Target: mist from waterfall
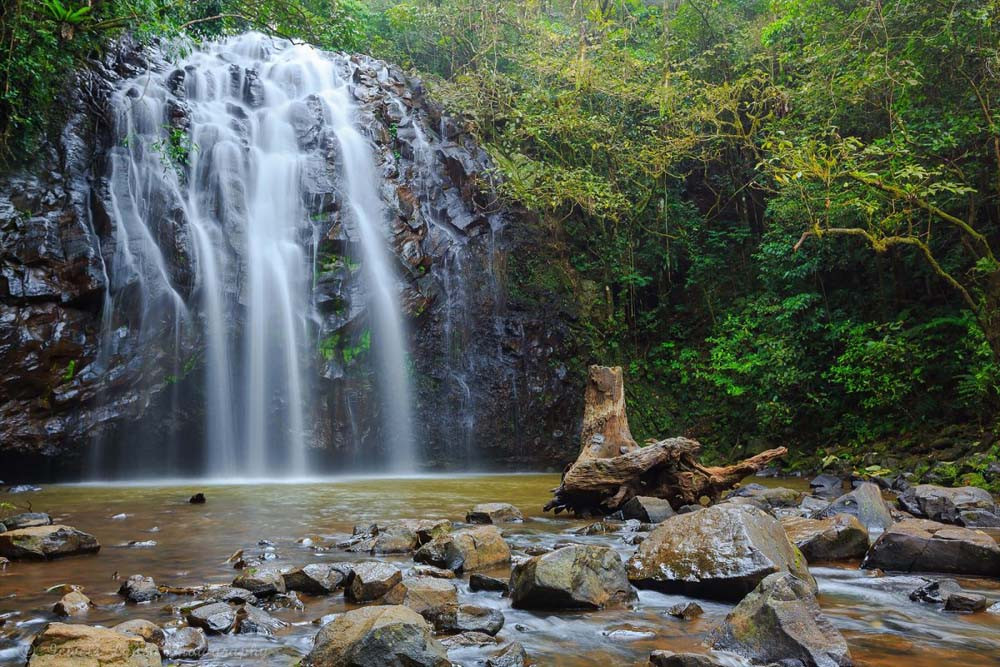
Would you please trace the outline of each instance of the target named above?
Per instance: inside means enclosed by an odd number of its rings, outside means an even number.
[[[166,382],[175,386],[198,373],[204,399],[204,444],[174,437],[150,468],[162,475],[172,474],[167,462],[181,462],[206,477],[301,477],[311,471],[310,448],[315,439],[316,316],[311,294],[316,263],[316,217],[303,180],[315,177],[317,163],[336,163],[337,208],[341,223],[356,237],[359,249],[385,453],[384,469],[406,473],[416,466],[410,397],[406,332],[397,297],[397,279],[387,246],[387,217],[379,193],[380,180],[369,139],[359,130],[360,121],[350,88],[350,62],[345,58],[252,33],[204,46],[170,69],[150,72],[123,85],[113,98],[117,140],[108,157],[115,247],[108,250],[112,308],[106,308],[104,356],[114,355],[114,337],[124,330],[122,320],[139,321],[140,336],[148,323],[172,322],[177,341],[165,343]],[[95,472],[109,469],[109,448],[99,445],[93,463]],[[181,359],[182,340],[200,340],[197,353]],[[196,451],[203,458],[193,466],[190,458]]]

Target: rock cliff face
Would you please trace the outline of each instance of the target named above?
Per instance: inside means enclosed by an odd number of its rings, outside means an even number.
[[[39,476],[42,463],[53,463],[52,475],[85,475],[89,452],[98,441],[121,451],[158,448],[166,438],[196,443],[204,440],[204,402],[199,378],[201,340],[179,333],[172,318],[151,319],[134,297],[139,279],[115,266],[117,235],[109,163],[114,144],[109,99],[122,82],[151,69],[167,72],[171,67],[155,49],[125,42],[80,74],[74,92],[61,102],[71,109],[69,124],[30,171],[0,177],[0,451],[10,476]],[[574,452],[581,381],[559,361],[570,356],[567,325],[535,303],[513,301],[508,295],[506,268],[512,255],[531,252],[536,227],[524,223],[526,214],[503,207],[494,192],[492,164],[459,119],[447,115],[427,97],[422,83],[390,65],[362,56],[346,59],[365,134],[372,140],[382,177],[381,197],[391,218],[391,246],[400,269],[399,299],[408,318],[417,438],[425,468],[506,465],[521,468],[558,465]],[[315,224],[316,392],[319,406],[311,438],[318,462],[330,472],[378,460],[380,446],[371,367],[363,355],[367,315],[357,271],[352,265],[357,239],[341,218],[335,155],[329,155],[306,174],[304,198]],[[171,284],[192,309],[191,243],[175,209],[166,202],[153,234],[163,254]],[[305,112],[296,128],[300,142],[323,142],[319,127]],[[186,120],[182,94],[170,102],[170,125],[183,129]],[[184,71],[178,69],[171,77],[180,92]]]

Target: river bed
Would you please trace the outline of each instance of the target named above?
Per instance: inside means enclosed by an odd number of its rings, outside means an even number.
[[[350,536],[355,525],[402,518],[445,518],[459,523],[473,503],[510,501],[524,512],[526,522],[501,526],[512,550],[567,541],[607,545],[617,549],[625,560],[634,551],[617,534],[581,537],[573,532],[591,522],[540,512],[560,478],[551,474],[509,474],[411,478],[352,478],[282,484],[52,485],[38,492],[0,496],[22,508],[51,513],[54,520],[96,535],[103,546],[99,554],[45,562],[13,562],[0,576],[0,665],[23,665],[30,640],[48,621],[59,620],[50,610],[62,593],[46,590],[61,584],[78,584],[96,605],[86,616],[69,621],[109,626],[138,617],[169,627],[184,624],[172,607],[192,598],[168,595],[149,604],[126,604],[117,592],[122,580],[133,574],[152,576],[159,585],[182,586],[229,583],[239,572],[225,561],[240,548],[249,555],[273,548],[276,565],[293,566],[337,560],[372,560],[372,556],[345,552],[334,545]],[[820,587],[819,602],[824,612],[845,635],[857,664],[884,667],[997,666],[1000,662],[1000,614],[961,615],[942,612],[938,606],[909,601],[908,594],[922,583],[916,575],[875,576],[847,565],[812,568]],[[641,591],[636,609],[589,612],[538,613],[513,609],[499,593],[469,592],[468,577],[458,580],[460,602],[499,607],[507,618],[500,639],[520,641],[537,665],[568,667],[620,665],[645,666],[651,650],[697,651],[706,633],[721,620],[733,605],[701,600],[705,614],[689,622],[666,615],[666,608],[691,598]],[[209,637],[210,653],[192,664],[234,667],[247,665],[292,666],[309,651],[317,629],[326,617],[350,608],[339,593],[327,598],[299,594],[304,608],[277,610],[273,615],[291,624],[271,638],[242,635]],[[1000,600],[1000,581],[962,578],[963,587]],[[458,665],[478,665],[492,649],[453,650],[449,655]],[[413,564],[409,556],[381,557],[406,569]],[[189,504],[188,497],[202,491],[208,499],[204,505]],[[508,568],[485,573],[506,577]],[[784,480],[784,485],[802,484],[801,480]]]

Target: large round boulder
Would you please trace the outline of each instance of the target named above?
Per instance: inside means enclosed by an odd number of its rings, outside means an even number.
[[[456,585],[447,580],[425,576],[417,576],[404,578],[383,597],[384,604],[401,604],[417,612],[427,620],[433,623],[438,619],[450,613],[454,613],[458,606],[458,593]]]
[[[485,525],[474,528],[456,531],[449,534],[440,535],[421,547],[414,555],[414,561],[452,570],[458,572],[476,570],[510,562],[510,550],[498,529],[492,525]]]
[[[869,546],[869,533],[856,517],[848,514],[839,514],[830,518],[822,519],[811,519],[796,517],[786,517],[781,519],[781,524],[789,538],[800,550],[809,562],[820,562],[863,558]]]
[[[872,546],[862,563],[862,568],[909,572],[937,572],[998,577],[1000,573],[1000,547],[991,536],[981,531],[939,523],[922,519],[905,519],[882,534]]]
[[[607,547],[588,545],[570,545],[530,559],[515,566],[510,577],[511,603],[514,608],[537,609],[598,609],[630,603],[635,597],[623,564],[617,552]]]
[[[433,638],[431,628],[425,620],[413,610],[401,605],[367,606],[342,614],[318,632],[312,650],[303,661],[303,665],[309,667],[451,667],[445,648]]]
[[[845,639],[821,613],[811,586],[791,573],[775,573],[767,577],[733,609],[720,626],[713,630],[707,641],[713,649],[733,652],[746,658],[755,664],[779,663],[785,660],[796,660],[806,667],[848,667],[853,664]]]
[[[101,667],[160,667],[162,663],[158,647],[138,637],[124,634],[107,629],[73,624],[51,623],[32,642],[27,667],[81,667],[85,665],[93,665]]]
[[[876,484],[869,482],[863,482],[851,492],[843,495],[832,502],[826,507],[813,513],[811,518],[818,519],[830,518],[838,514],[848,514],[856,516],[869,533],[880,533],[893,525],[893,521],[890,508],[882,496],[881,490]]]
[[[42,560],[96,552],[100,550],[100,545],[94,536],[66,525],[42,525],[7,531],[0,534],[0,555],[11,559]]]
[[[799,550],[790,542],[778,521],[765,512],[754,507],[727,503],[672,517],[656,527],[642,543],[626,565],[627,576],[631,582],[640,588],[649,588],[671,593],[682,593],[721,599],[739,599],[751,591],[768,575],[780,572],[791,572],[815,589],[815,583],[807,568],[807,562]]]

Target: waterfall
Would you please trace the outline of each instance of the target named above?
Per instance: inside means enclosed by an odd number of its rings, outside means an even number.
[[[169,367],[166,384],[200,382],[203,443],[179,437],[165,446],[177,451],[154,452],[161,476],[167,461],[181,461],[189,472],[215,477],[303,476],[312,470],[310,448],[315,443],[317,322],[312,296],[319,224],[335,213],[359,248],[370,339],[370,358],[376,380],[387,470],[409,472],[416,464],[412,431],[406,330],[397,297],[398,281],[387,245],[387,216],[380,197],[381,178],[351,92],[351,62],[347,58],[252,33],[202,46],[173,67],[156,68],[124,83],[112,98],[117,140],[110,152],[108,182],[116,245],[107,263],[113,279],[105,319],[105,356],[114,355],[114,334],[127,318],[133,332],[162,327],[164,321],[175,322],[176,341],[160,341]],[[100,446],[95,465],[108,469],[109,447]],[[136,456],[124,442],[115,457]],[[185,359],[185,339],[199,342]]]

